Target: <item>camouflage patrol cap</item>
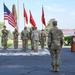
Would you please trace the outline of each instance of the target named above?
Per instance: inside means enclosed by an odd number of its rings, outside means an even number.
[[[44,29],[40,30],[43,31],[44,31]]]
[[[37,29],[37,27],[34,28]]]
[[[5,28],[6,28],[5,24],[4,27]]]
[[[53,21],[53,25],[57,25],[57,21]]]
[[[27,27],[24,27],[24,29],[27,29]]]

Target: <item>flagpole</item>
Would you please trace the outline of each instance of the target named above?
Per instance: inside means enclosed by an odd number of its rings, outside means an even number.
[[[24,20],[24,28],[26,26],[25,23],[25,17]]]
[[[24,13],[24,2],[23,4],[23,15]],[[24,28],[25,26],[25,16],[24,18]]]
[[[5,2],[3,0],[3,13],[4,11],[4,6]],[[4,22],[4,26],[5,24],[5,20],[3,20]]]
[[[42,19],[43,17],[43,4],[42,6]],[[42,23],[42,30],[43,28],[43,21]]]
[[[42,30],[43,28],[43,22],[42,24]]]
[[[18,26],[17,24],[18,31],[19,33],[19,0],[17,0],[18,5],[17,3],[18,15]]]
[[[30,26],[33,27],[33,26],[30,22]],[[32,10],[29,10],[29,15],[31,11]]]

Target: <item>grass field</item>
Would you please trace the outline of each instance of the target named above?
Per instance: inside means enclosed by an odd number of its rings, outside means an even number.
[[[9,48],[12,44],[13,46],[13,40],[11,40],[9,39],[7,43],[7,48]],[[29,39],[28,44],[28,46],[31,46],[31,41]],[[22,41],[20,39],[18,43],[21,44],[22,44]],[[40,41],[38,45],[40,46]],[[45,45],[46,47],[46,42]],[[3,46],[3,45],[2,44],[2,46]]]
[[[7,48],[11,46],[13,43],[13,41],[9,39],[7,42]],[[3,47],[3,44],[2,45]]]

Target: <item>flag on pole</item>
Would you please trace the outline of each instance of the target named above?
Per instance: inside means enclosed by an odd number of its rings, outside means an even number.
[[[16,22],[15,18],[8,8],[7,8],[5,4],[4,5],[4,20],[8,20],[8,23],[13,27],[15,27]]]
[[[35,28],[36,26],[36,24],[33,18],[31,11],[29,11],[30,13],[30,22]]]
[[[24,16],[25,19],[27,24],[28,24],[28,18],[26,10],[24,6],[24,4],[23,4]]]
[[[15,18],[16,23],[15,27],[18,28],[17,23],[17,16],[16,7],[13,3],[12,8],[12,13]]]
[[[43,25],[44,24],[46,27],[46,23],[44,15],[44,9],[42,5],[42,15],[41,20]]]

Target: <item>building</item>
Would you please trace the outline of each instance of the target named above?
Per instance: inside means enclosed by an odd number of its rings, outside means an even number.
[[[74,35],[75,31],[75,29],[62,29],[62,31],[64,35],[65,36]]]

